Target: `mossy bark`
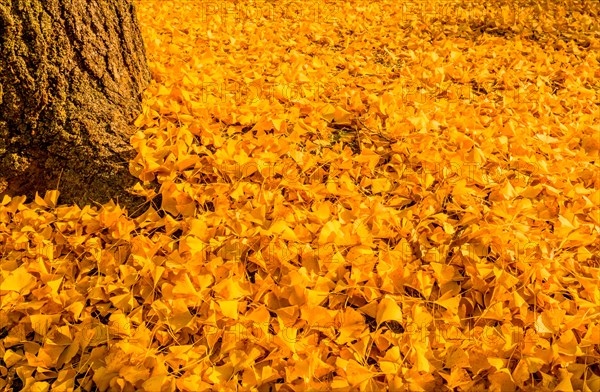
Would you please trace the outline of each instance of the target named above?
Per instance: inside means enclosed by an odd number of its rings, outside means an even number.
[[[0,0],[0,194],[33,196],[37,192],[58,188],[61,193],[60,202],[83,204],[98,202],[103,203],[112,198],[131,208],[140,202],[126,190],[137,181],[128,171],[128,162],[133,155],[129,141],[133,121],[141,109],[141,94],[150,78],[142,39],[132,0]]]

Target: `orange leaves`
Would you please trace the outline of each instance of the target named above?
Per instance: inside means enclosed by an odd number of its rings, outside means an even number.
[[[334,122],[340,125],[351,125],[351,113],[347,112],[347,111],[340,107],[336,107],[330,104],[327,104],[320,109],[321,116],[328,122]]]
[[[408,3],[319,2],[275,4],[141,1],[138,7],[153,77],[131,143],[137,154],[130,163],[130,172],[141,180],[131,191],[149,200],[135,219],[114,202],[101,206],[59,206],[59,192],[51,191],[27,204],[25,198],[4,196],[0,202],[0,328],[0,388],[19,377],[30,390],[54,390],[81,389],[174,391],[294,389],[395,390],[600,390],[600,378],[595,369],[598,343],[600,184],[598,180],[598,107],[592,103],[597,89],[597,41],[588,33],[596,16],[576,2],[550,2],[542,7],[497,8],[485,3],[434,2],[418,9]],[[561,39],[550,45],[553,22],[559,22]],[[499,21],[495,26],[479,25],[482,18]]]
[[[5,291],[12,291],[17,292],[23,295],[27,295],[30,291],[30,290],[36,286],[36,280],[34,276],[27,272],[26,268],[22,266],[12,271],[2,271],[2,279],[1,277],[2,285],[0,286],[0,290]]]
[[[377,309],[377,313],[376,320],[378,325],[380,325],[386,321],[395,321],[401,323],[403,319],[401,307],[397,304],[396,300],[390,297],[385,296],[378,305]]]
[[[319,234],[318,241],[319,245],[333,244],[341,246],[344,246],[360,244],[361,239],[356,230],[352,230],[352,225],[347,225],[343,228],[341,222],[336,220],[332,220],[325,223]]]

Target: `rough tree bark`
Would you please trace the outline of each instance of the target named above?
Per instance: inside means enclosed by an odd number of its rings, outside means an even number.
[[[128,171],[128,160],[133,156],[129,140],[132,133],[132,123],[141,108],[141,94],[150,79],[143,43],[132,0],[0,0],[0,194],[33,196],[37,190],[42,195],[45,190],[59,187],[62,202],[82,205],[95,201],[103,203],[113,197],[130,208],[140,201],[125,190],[137,181]]]

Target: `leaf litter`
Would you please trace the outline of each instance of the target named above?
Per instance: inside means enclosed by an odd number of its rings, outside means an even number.
[[[322,390],[490,391],[600,391],[600,186],[598,153],[600,144],[598,3],[590,0],[518,5],[503,1],[443,2],[236,2],[136,1],[153,77],[131,142],[137,153],[129,168],[141,181],[133,190],[149,200],[135,215],[114,203],[83,207],[58,205],[59,191],[51,191],[27,204],[24,197],[5,197],[0,203],[0,375],[0,386],[8,390],[55,391],[111,390],[188,391],[210,390],[287,391]]]

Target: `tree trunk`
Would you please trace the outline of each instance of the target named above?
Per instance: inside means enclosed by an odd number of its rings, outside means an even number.
[[[139,200],[125,190],[137,181],[128,171],[128,162],[133,156],[129,140],[133,129],[131,124],[141,109],[141,94],[150,79],[143,43],[133,4],[131,0],[0,0],[0,194],[33,196],[37,190],[42,195],[45,190],[58,188],[61,193],[61,202],[87,204],[95,201],[103,203],[112,198],[132,208]]]

